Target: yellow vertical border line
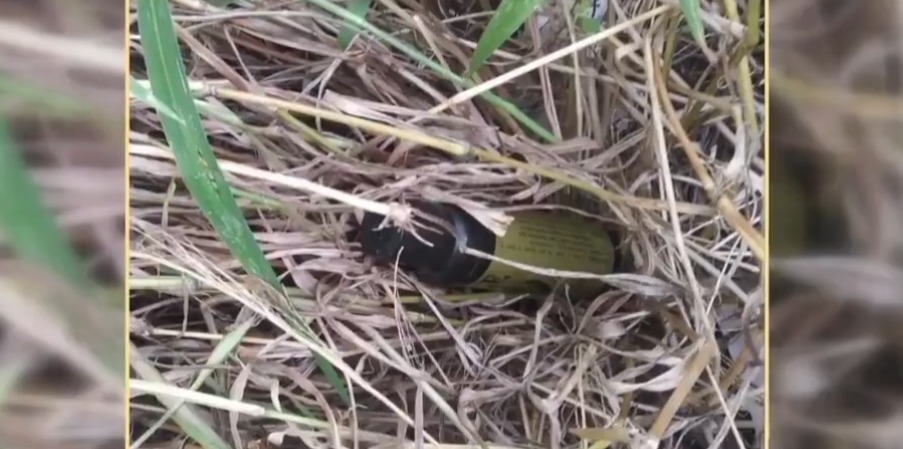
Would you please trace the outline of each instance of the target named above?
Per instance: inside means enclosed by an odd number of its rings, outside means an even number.
[[[764,221],[765,255],[762,265],[763,274],[764,320],[763,330],[764,358],[764,442],[763,446],[767,449],[771,447],[771,418],[771,396],[770,373],[771,367],[770,352],[770,304],[771,300],[770,279],[770,234],[771,230],[770,213],[772,198],[770,175],[771,171],[770,164],[770,73],[770,33],[770,6],[771,0],[763,0],[764,34],[764,126],[763,146],[765,162],[764,179]]]
[[[130,167],[129,159],[130,111],[130,16],[130,0],[123,0],[123,31],[124,85],[124,124],[123,145],[124,157],[124,233],[125,274],[124,283],[124,336],[124,389],[124,448],[129,448],[131,444],[130,425],[130,390],[129,386],[130,372],[130,274]]]

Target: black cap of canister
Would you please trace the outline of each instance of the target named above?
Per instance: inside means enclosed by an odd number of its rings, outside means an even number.
[[[386,217],[378,214],[367,213],[362,220],[358,238],[364,253],[383,263],[398,265],[414,272],[423,281],[439,286],[458,286],[470,284],[480,278],[489,265],[489,260],[477,258],[465,253],[464,249],[469,247],[485,252],[493,252],[495,245],[495,236],[462,210],[452,206],[426,202],[416,204],[417,210],[442,221],[444,225],[431,220],[418,220],[423,226],[417,226],[417,236],[385,222]]]
[[[362,220],[358,238],[364,253],[381,262],[393,264],[397,261],[400,266],[411,269],[427,281],[439,278],[455,257],[457,240],[456,236],[436,225],[425,228],[418,228],[417,233],[424,240],[428,241],[432,246],[428,245],[412,233],[403,230],[387,222],[386,217],[380,214],[366,213]]]
[[[404,233],[399,229],[390,224],[387,217],[383,215],[367,212],[362,219],[357,238],[360,243],[365,254],[379,260],[394,260],[397,253],[403,245]]]

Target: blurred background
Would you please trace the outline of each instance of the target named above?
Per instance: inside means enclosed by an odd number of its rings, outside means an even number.
[[[125,4],[119,0],[58,1],[54,0],[5,0],[0,3],[0,299],[0,446],[26,448],[72,448],[123,447],[125,428],[124,380],[125,376],[124,338],[125,202]]]
[[[903,275],[899,267],[903,235],[899,232],[903,211],[900,195],[903,166],[900,128],[903,106],[900,100],[901,69],[899,24],[903,18],[902,2],[885,0],[858,2],[818,0],[771,1],[770,19],[771,101],[771,213],[772,289],[770,315],[771,343],[771,447],[891,448],[901,446],[903,410],[903,353],[900,349]]]
[[[771,230],[773,266],[771,315],[772,447],[898,447],[903,431],[900,421],[903,395],[899,292],[903,291],[903,274],[898,267],[903,237],[898,231],[903,212],[900,199],[903,164],[901,132],[899,24],[903,11],[898,1],[779,0],[771,2]],[[125,428],[123,399],[124,359],[123,333],[124,211],[124,7],[121,1],[4,0],[0,5],[0,277],[0,441],[7,447],[122,447]]]

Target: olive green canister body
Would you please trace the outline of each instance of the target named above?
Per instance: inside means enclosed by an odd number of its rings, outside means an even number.
[[[583,295],[601,290],[604,286],[598,279],[572,278],[556,275],[556,271],[578,272],[602,275],[615,272],[619,266],[618,236],[597,222],[572,213],[525,211],[509,213],[513,218],[504,236],[498,237],[463,210],[454,206],[426,203],[416,205],[418,209],[438,219],[426,228],[417,232],[420,238],[394,227],[381,227],[384,217],[377,214],[366,214],[362,222],[359,237],[364,253],[389,264],[397,261],[401,267],[414,272],[421,280],[430,284],[447,287],[464,286],[487,290],[513,292],[535,292],[548,291],[564,283],[570,294]],[[466,253],[467,247],[495,257],[488,259]],[[523,269],[517,265],[529,266],[535,270]]]

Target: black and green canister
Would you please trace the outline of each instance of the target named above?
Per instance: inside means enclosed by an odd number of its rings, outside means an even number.
[[[398,263],[401,268],[411,271],[423,282],[440,287],[471,287],[477,289],[512,292],[547,292],[560,283],[568,284],[570,293],[580,295],[600,291],[604,286],[600,281],[591,279],[558,278],[528,271],[501,262],[467,254],[464,249],[469,248],[506,260],[542,269],[589,273],[603,275],[619,270],[618,234],[594,221],[573,213],[538,211],[509,212],[513,219],[503,237],[498,237],[461,208],[449,204],[429,203],[416,203],[415,208],[439,220],[423,221],[428,225],[418,228],[417,233],[422,239],[431,242],[429,246],[412,234],[391,226],[380,227],[386,217],[378,214],[366,213],[362,221],[358,237],[364,253],[383,263]]]

